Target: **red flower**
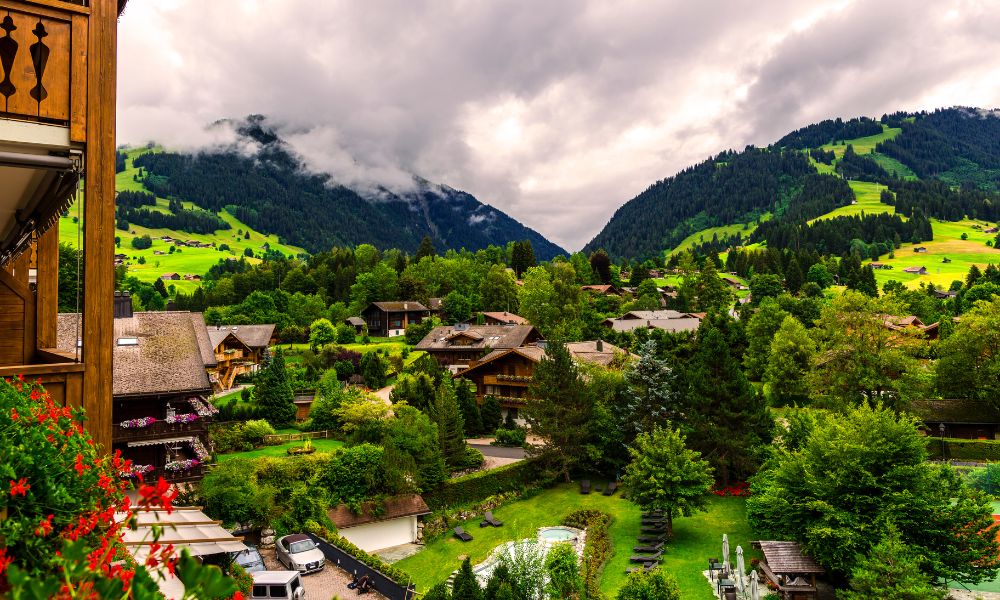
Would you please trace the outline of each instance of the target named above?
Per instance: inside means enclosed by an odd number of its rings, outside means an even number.
[[[17,482],[13,481],[15,480],[10,480],[10,495],[15,496],[19,494],[23,496],[26,495],[27,490],[31,487],[27,482],[27,478],[22,478]]]
[[[237,590],[233,595],[230,600],[244,600],[244,597],[241,591]]]
[[[9,564],[13,563],[13,558],[6,554],[8,548],[0,548],[0,575],[2,575],[6,570]]]
[[[12,421],[16,421],[18,420],[20,416],[16,409],[17,408],[15,408],[11,410],[11,417]]]
[[[41,394],[38,389],[33,389],[30,395],[31,400],[36,401],[37,401],[41,398]]]
[[[39,522],[38,526],[35,530],[35,535],[39,537],[44,537],[48,535],[52,532],[52,524],[51,522],[55,515],[49,514],[47,518]]]
[[[144,507],[155,506],[159,506],[166,510],[168,514],[173,513],[172,501],[176,498],[178,491],[170,491],[170,484],[161,476],[155,486],[151,485],[144,485],[139,489],[140,501],[140,505]]]
[[[74,467],[78,474],[78,476],[82,476],[83,472],[88,468],[83,465],[83,454],[78,453],[76,458],[76,462]]]

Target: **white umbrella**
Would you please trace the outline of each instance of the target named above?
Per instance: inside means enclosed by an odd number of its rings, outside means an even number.
[[[744,580],[745,568],[744,556],[742,547],[738,545],[736,549],[737,561],[737,569],[735,579],[737,589],[742,593],[745,589],[745,584]]]
[[[723,572],[728,575],[730,570],[730,563],[729,561],[730,549],[728,537],[728,534],[723,534],[722,550],[723,558]]]
[[[758,574],[756,570],[751,572],[750,583],[750,600],[760,600],[760,596],[758,578]]]

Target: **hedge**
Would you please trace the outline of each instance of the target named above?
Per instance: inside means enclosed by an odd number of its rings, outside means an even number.
[[[410,575],[396,567],[384,561],[376,555],[370,554],[362,550],[345,538],[335,533],[329,532],[328,537],[324,537],[330,544],[344,551],[368,566],[382,573],[402,586],[405,586],[411,579]]]
[[[489,497],[511,491],[522,491],[542,482],[542,469],[536,460],[524,460],[494,469],[474,473],[446,481],[436,489],[423,493],[423,498],[430,508],[435,511],[448,507],[455,507],[477,502]]]
[[[982,440],[947,438],[943,438],[945,454],[942,458],[942,438],[929,436],[926,440],[926,448],[931,459],[943,459],[989,462],[1000,462],[1000,440]]]
[[[611,515],[595,510],[578,510],[566,516],[563,520],[564,525],[586,530],[586,539],[583,557],[583,574],[585,591],[587,600],[603,600],[605,597],[600,589],[601,576],[605,564],[611,557],[613,553],[613,546],[608,529],[612,520]]]

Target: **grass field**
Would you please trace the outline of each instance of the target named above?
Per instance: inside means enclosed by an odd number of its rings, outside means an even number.
[[[222,211],[219,216],[232,227],[227,230],[218,230],[211,235],[195,234],[160,228],[153,229],[130,224],[129,232],[116,230],[115,235],[121,238],[121,246],[115,251],[129,256],[129,273],[142,281],[152,282],[164,273],[175,272],[182,275],[191,274],[203,275],[219,260],[226,257],[242,258],[245,248],[251,248],[254,253],[260,254],[262,245],[267,241],[271,248],[287,255],[295,255],[305,252],[300,248],[284,244],[274,235],[266,236],[250,228],[228,212]],[[116,191],[148,191],[132,178],[139,172],[132,165],[132,158],[149,150],[143,149],[128,150],[127,168],[116,176]],[[82,219],[82,208],[75,204],[70,207],[68,216],[60,218],[60,241],[76,246],[78,229],[82,224],[73,220],[79,215],[78,221]],[[179,248],[172,255],[167,252],[172,245],[155,238],[166,235],[180,239],[230,245],[230,250],[221,252],[214,248]],[[131,240],[146,234],[153,238],[153,245],[150,249],[138,250],[131,247]],[[200,284],[195,281],[180,280],[171,282],[178,291],[191,292]],[[154,210],[169,212],[167,199],[157,197],[157,205]],[[247,240],[236,233],[240,230],[250,231],[251,239]],[[184,208],[191,208],[195,204],[183,201]],[[145,257],[145,264],[137,264],[140,257]],[[261,262],[256,258],[247,258],[252,262]],[[167,254],[155,255],[156,250]]]
[[[462,526],[475,537],[471,542],[463,543],[449,534],[431,540],[422,551],[397,563],[396,566],[411,574],[420,592],[445,579],[460,566],[459,556],[468,555],[474,564],[482,561],[498,545],[506,541],[536,537],[538,527],[557,525],[568,514],[579,509],[597,509],[612,515],[613,520],[610,530],[614,547],[614,555],[605,566],[601,584],[602,591],[612,598],[625,580],[625,570],[632,564],[628,561],[640,530],[640,509],[618,495],[607,497],[598,494],[580,495],[576,484],[561,484],[532,497],[506,505],[494,511],[495,516],[505,523],[501,528],[478,528],[479,517],[466,521]],[[690,600],[711,600],[714,596],[710,586],[701,573],[706,566],[708,557],[720,557],[722,533],[729,533],[734,561],[736,545],[742,545],[747,552],[747,562],[754,555],[749,552],[749,541],[754,538],[746,522],[744,500],[737,498],[712,498],[709,502],[709,511],[689,518],[680,518],[675,523],[675,539],[668,547],[663,563],[665,569],[677,577],[684,598]]]
[[[245,458],[256,458],[265,456],[272,457],[288,457],[287,448],[300,447],[303,445],[303,441],[295,441],[279,445],[268,446],[245,452],[238,452],[218,455],[217,460],[221,463],[238,457]],[[312,444],[316,449],[316,453],[330,453],[344,446],[344,442],[334,439],[318,439],[312,440]]]
[[[868,182],[850,180],[848,183],[855,194],[857,200],[857,204],[839,207],[809,222],[811,223],[821,220],[844,216],[852,216],[862,214],[895,213],[895,206],[883,204],[880,197],[882,190],[887,189],[884,185]]]
[[[757,223],[741,224],[733,224],[708,228],[694,233],[686,238],[676,247],[669,252],[668,256],[691,248],[693,245],[709,241],[717,234],[720,239],[740,232],[745,240],[757,227]],[[771,213],[765,213],[760,220],[765,221],[771,218]]]
[[[901,133],[901,128],[891,128],[883,124],[883,129],[882,133],[864,137],[843,141],[838,141],[834,143],[821,146],[821,149],[828,151],[833,151],[838,159],[842,157],[848,144],[853,146],[855,153],[860,154],[868,154],[874,151],[876,145],[884,141],[892,139]]]

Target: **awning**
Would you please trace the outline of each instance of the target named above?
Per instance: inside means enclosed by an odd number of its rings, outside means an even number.
[[[189,443],[194,440],[194,436],[188,436],[184,437],[164,438],[128,442],[127,447],[135,447],[157,445],[163,445],[177,443]]]

